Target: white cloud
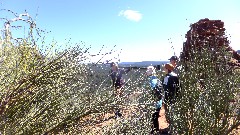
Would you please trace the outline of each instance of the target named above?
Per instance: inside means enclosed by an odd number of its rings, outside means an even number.
[[[119,16],[123,16],[129,20],[138,22],[139,21],[142,19],[142,14],[137,11],[131,10],[123,10],[119,12]]]

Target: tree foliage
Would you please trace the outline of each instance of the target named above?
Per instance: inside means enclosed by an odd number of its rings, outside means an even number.
[[[191,50],[190,55],[190,59],[187,61],[181,60],[182,69],[180,70],[181,90],[181,96],[178,102],[171,107],[170,115],[172,120],[172,131],[176,134],[228,134],[235,128],[240,125],[239,116],[240,118],[239,108],[240,76],[240,74],[235,67],[229,66],[228,63],[231,60],[232,56],[231,52],[227,52],[226,48],[222,47],[214,48],[210,47],[211,42],[206,42],[204,46],[200,52],[197,47],[196,50]],[[217,46],[217,41],[215,45]],[[235,100],[235,102],[231,101]]]

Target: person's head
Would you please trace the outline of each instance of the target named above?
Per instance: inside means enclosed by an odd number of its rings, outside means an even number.
[[[155,75],[156,71],[155,73],[155,68],[152,66],[148,66],[147,68],[146,75],[149,76]]]
[[[111,69],[113,70],[117,70],[118,68],[118,64],[116,62],[112,62],[110,65]]]
[[[174,66],[176,66],[178,59],[178,57],[177,56],[173,56],[169,59],[170,61],[170,63]]]
[[[174,66],[171,64],[169,63],[164,65],[164,69],[165,73],[170,73],[174,70]]]

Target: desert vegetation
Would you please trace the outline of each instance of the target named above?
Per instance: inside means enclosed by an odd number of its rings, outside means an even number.
[[[114,53],[114,49],[107,52],[95,54],[90,53],[91,48],[83,46],[85,44],[77,44],[71,47],[64,46],[66,49],[58,48],[54,48],[55,42],[48,44],[45,43],[44,31],[41,31],[36,25],[30,16],[26,13],[19,15],[8,10],[5,12],[11,12],[14,18],[4,18],[4,30],[2,30],[1,45],[1,93],[1,101],[0,116],[1,114],[0,130],[2,134],[53,134],[57,133],[84,134],[93,132],[84,127],[93,125],[99,121],[99,117],[108,112],[114,111],[117,106],[130,107],[130,104],[124,104],[120,101],[115,101],[113,88],[110,87],[111,83],[108,76],[109,72],[103,64],[93,63],[89,63],[90,57],[101,55],[103,56]],[[140,89],[141,80],[145,80],[137,69],[129,75],[128,84],[125,89],[125,97],[135,91]],[[23,38],[12,37],[12,33],[17,26],[11,25],[17,21],[22,21],[28,28],[28,34]],[[136,103],[137,106],[146,105],[147,100],[141,100],[145,102],[140,104]],[[143,114],[139,112],[134,116],[137,118]],[[120,129],[115,132],[121,132]],[[145,99],[148,97],[140,97]],[[144,120],[146,117],[142,117]],[[147,132],[147,126],[145,127]]]
[[[118,99],[114,98],[115,91],[111,86],[108,65],[102,64],[100,59],[98,63],[89,63],[90,57],[112,55],[115,53],[114,48],[108,52],[100,52],[97,54],[91,54],[91,48],[83,43],[79,43],[69,46],[70,42],[65,46],[55,48],[57,42],[46,43],[45,32],[39,29],[29,14],[16,14],[9,10],[3,10],[0,12],[9,12],[13,15],[8,18],[2,18],[4,27],[0,42],[1,49],[0,56],[0,76],[1,80],[0,87],[0,130],[1,134],[102,134],[149,134],[151,127],[151,116],[154,109],[154,97],[151,92],[144,74],[145,70],[137,69],[131,70],[126,76],[126,85],[123,89],[123,97]],[[240,79],[239,70],[227,65],[232,54],[220,48],[214,52],[219,52],[218,57],[206,48],[200,53],[193,51],[194,56],[187,62],[180,62],[182,69],[180,70],[181,86],[181,96],[176,104],[172,106],[168,115],[171,119],[172,124],[170,129],[173,134],[229,134],[240,125],[239,116],[239,90]],[[12,32],[20,26],[14,26],[15,21],[20,21],[29,28],[27,34],[20,38],[12,36]],[[124,112],[124,118],[118,119],[105,119],[111,117],[116,108],[121,107]],[[97,124],[106,122],[97,129]],[[164,75],[159,71],[159,79]],[[204,84],[200,83],[202,80]]]

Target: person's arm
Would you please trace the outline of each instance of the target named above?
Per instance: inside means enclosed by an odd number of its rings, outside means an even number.
[[[110,76],[112,80],[112,86],[114,86],[116,82],[116,75],[111,69],[109,77]]]

